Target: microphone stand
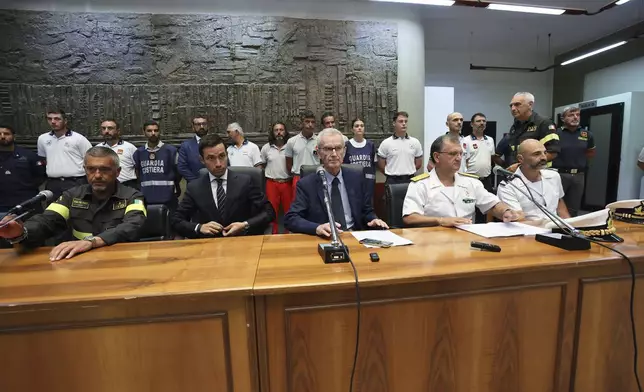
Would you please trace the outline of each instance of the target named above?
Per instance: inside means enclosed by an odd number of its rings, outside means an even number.
[[[318,244],[318,252],[326,264],[333,263],[340,263],[349,262],[348,248],[341,242],[332,209],[331,208],[330,197],[326,181],[326,178],[323,179],[323,191],[324,203],[328,218],[331,232],[331,244]]]
[[[511,186],[525,196],[557,226],[560,230],[565,233],[560,236],[553,234],[537,234],[534,240],[567,250],[586,250],[590,249],[590,241],[583,236],[580,231],[558,216],[550,211],[535,200],[529,188],[524,180],[519,176],[515,175],[511,177],[506,175],[507,180],[507,184]],[[518,178],[524,185],[527,191],[527,193],[512,182],[513,178]]]
[[[10,223],[20,219],[25,216],[29,214],[33,210],[27,210],[21,214],[16,216],[8,221],[4,222],[5,223],[0,224],[0,229],[4,228],[5,227]],[[4,215],[6,216],[9,215],[8,213]]]

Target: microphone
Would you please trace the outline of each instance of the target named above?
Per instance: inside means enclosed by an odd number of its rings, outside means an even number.
[[[512,172],[497,165],[492,170],[495,175],[500,175],[508,179],[509,180],[513,179],[516,175],[516,174]]]
[[[15,206],[8,211],[8,214],[20,213],[34,205],[39,203],[43,201],[50,201],[54,196],[52,192],[48,190],[43,190],[33,197]]]
[[[323,199],[329,222],[331,233],[331,244],[318,244],[318,251],[325,263],[334,263],[349,262],[348,252],[348,248],[340,242],[336,224],[331,205],[328,187],[328,182],[326,176],[326,172],[322,166],[317,168],[316,173],[320,178],[322,182],[323,192]]]

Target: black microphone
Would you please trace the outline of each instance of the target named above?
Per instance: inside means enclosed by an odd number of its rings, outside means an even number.
[[[322,182],[323,192],[323,199],[329,222],[331,233],[331,244],[318,244],[318,251],[325,263],[334,263],[349,262],[348,249],[339,239],[338,231],[332,209],[328,187],[328,182],[326,176],[326,172],[321,165],[316,171]]]
[[[513,179],[516,175],[516,174],[508,170],[503,168],[500,166],[495,166],[492,171],[495,175],[499,175],[503,176],[509,180]]]
[[[30,207],[43,201],[50,201],[54,196],[52,192],[48,190],[43,190],[33,197],[15,206],[8,211],[8,214],[13,214],[20,213]]]

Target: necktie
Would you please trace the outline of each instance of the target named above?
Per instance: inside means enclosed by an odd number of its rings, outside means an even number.
[[[216,193],[218,209],[221,216],[223,217],[224,213],[226,197],[226,194],[224,190],[223,183],[223,179],[219,178],[216,179],[217,185],[217,191]]]
[[[339,186],[339,180],[336,176],[332,182],[332,186],[331,199],[332,209],[336,222],[341,224],[341,230],[347,230],[345,215],[340,191]]]

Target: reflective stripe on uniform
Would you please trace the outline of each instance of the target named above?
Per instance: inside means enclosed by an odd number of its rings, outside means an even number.
[[[559,140],[559,136],[555,133],[550,133],[552,134],[549,134],[540,140],[541,143],[545,145],[548,142],[552,140]]]
[[[47,210],[55,212],[62,216],[65,220],[68,220],[69,218],[70,213],[69,208],[61,204],[53,202],[45,209]]]
[[[145,216],[147,216],[147,212],[145,206],[142,204],[137,204],[133,203],[129,205],[128,205],[125,210],[125,214],[129,213],[131,211],[137,210],[142,212]]]
[[[82,240],[87,237],[94,235],[91,233],[87,233],[78,231],[74,229],[72,231],[72,235],[76,238],[80,240]]]
[[[152,180],[150,181],[144,181],[139,184],[143,187],[150,186],[174,186],[176,182],[172,181],[156,181]]]

